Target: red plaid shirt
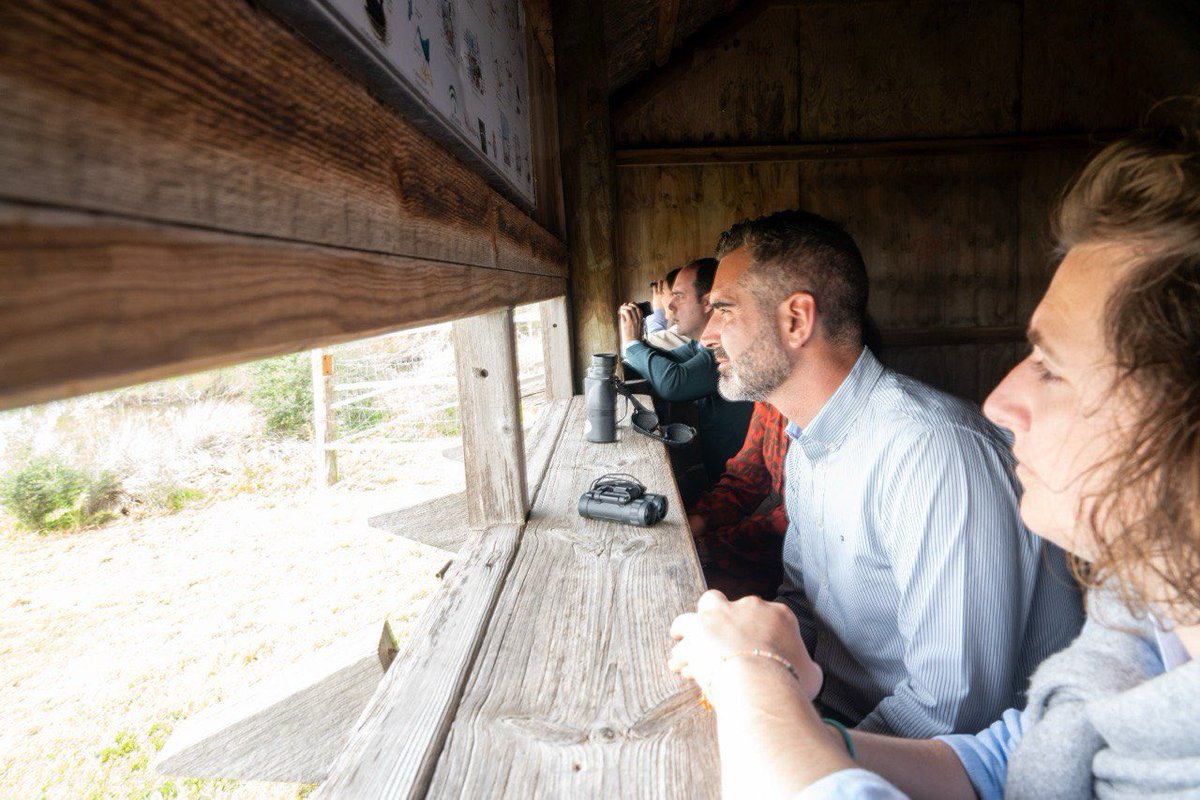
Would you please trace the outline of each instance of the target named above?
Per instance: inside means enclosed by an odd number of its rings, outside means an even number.
[[[778,498],[784,497],[784,462],[790,441],[785,432],[787,421],[777,409],[767,403],[756,403],[742,449],[726,464],[725,472],[716,484],[701,497],[692,512],[705,519],[704,543],[710,561],[720,567],[760,565],[780,570],[782,544],[787,528],[786,512],[782,501],[767,513],[753,514],[773,491]]]

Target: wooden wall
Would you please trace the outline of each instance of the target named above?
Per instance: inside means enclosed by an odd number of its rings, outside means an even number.
[[[1200,85],[1200,36],[1194,14],[1147,0],[923,0],[911,1],[767,3],[751,22],[614,96],[613,114],[618,168],[618,258],[622,296],[642,300],[648,281],[691,258],[709,254],[721,230],[741,218],[799,205],[844,223],[863,248],[872,282],[870,310],[885,335],[884,359],[903,370],[966,397],[981,399],[1022,354],[1022,330],[1051,273],[1046,224],[1053,199],[1106,134],[1132,127],[1153,101]]]

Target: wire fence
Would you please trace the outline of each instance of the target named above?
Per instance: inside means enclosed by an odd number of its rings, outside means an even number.
[[[442,323],[349,343],[323,352],[332,356],[333,401],[329,404],[333,432],[315,446],[327,452],[376,450],[381,451],[404,451],[433,438],[461,438],[456,371],[450,323]],[[545,404],[545,378],[539,305],[533,304],[515,308],[514,324],[520,383],[522,423],[528,428]]]

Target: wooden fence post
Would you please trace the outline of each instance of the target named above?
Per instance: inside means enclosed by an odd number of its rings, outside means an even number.
[[[549,400],[568,400],[574,393],[572,362],[572,355],[570,347],[570,328],[567,310],[567,298],[565,296],[543,301],[540,305],[546,395]]]
[[[327,443],[337,438],[336,414],[333,408],[333,356],[319,348],[311,351],[315,472],[318,486],[325,489],[338,481],[337,459],[335,451],[327,448]]]
[[[523,432],[519,414],[520,394],[512,307],[455,321],[452,326],[462,427],[468,522],[474,528],[505,523],[524,524],[528,508],[527,503]]]

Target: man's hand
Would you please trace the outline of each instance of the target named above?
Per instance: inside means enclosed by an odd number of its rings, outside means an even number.
[[[651,282],[651,303],[652,309],[665,311],[671,299],[671,291],[665,280]]]
[[[720,591],[710,590],[700,597],[696,612],[679,615],[671,625],[670,636],[679,640],[673,649],[668,662],[668,667],[686,679],[695,680],[714,707],[721,695],[720,680],[738,681],[754,672],[725,668],[729,659],[769,659],[769,657],[749,655],[755,650],[773,653],[791,663],[799,678],[800,690],[810,701],[819,693],[823,679],[822,670],[812,661],[800,636],[796,618],[786,606],[751,596],[731,602]]]
[[[636,304],[626,303],[619,308],[619,325],[622,349],[630,342],[641,340],[643,321],[641,311]]]

